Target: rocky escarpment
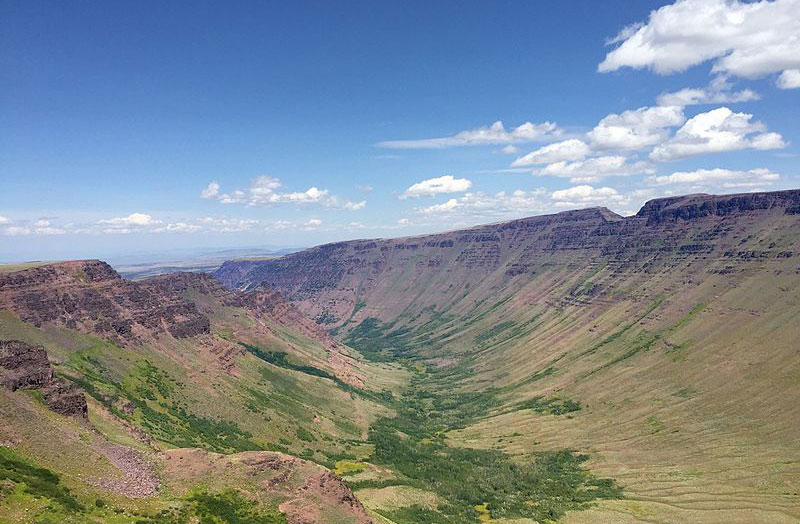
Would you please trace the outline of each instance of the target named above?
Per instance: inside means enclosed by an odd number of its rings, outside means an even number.
[[[647,219],[647,225],[656,225],[666,222],[689,221],[712,216],[722,217],[732,215],[763,211],[774,209],[787,214],[800,214],[800,190],[788,190],[775,192],[734,195],[709,195],[701,194],[652,200],[645,204],[636,216]]]
[[[168,288],[124,280],[106,263],[94,260],[50,264],[17,272],[0,274],[0,309],[10,309],[23,320],[38,326],[51,322],[98,335],[123,343],[165,334],[178,338],[188,337],[210,332],[210,323],[208,317],[199,312],[195,304]]]
[[[0,373],[2,373],[2,386],[12,391],[20,389],[40,390],[44,401],[51,410],[64,415],[85,417],[87,413],[87,405],[85,397],[77,386],[60,378],[55,377],[45,349],[41,346],[33,346],[20,341],[12,340],[0,341]]]
[[[277,323],[322,343],[328,351],[328,363],[340,379],[357,386],[363,384],[363,379],[354,367],[354,363],[343,346],[332,338],[324,329],[308,318],[278,292],[265,287],[249,293],[228,290],[211,275],[191,272],[167,274],[138,281],[123,280],[107,263],[94,260],[47,264],[22,271],[0,274],[0,310],[10,310],[26,322],[39,326],[53,324],[101,336],[121,345],[149,343],[161,337],[186,338],[211,334],[211,315],[220,307],[242,308],[249,316],[258,321],[262,331],[270,331],[269,323]],[[231,369],[236,356],[244,352],[240,346],[206,337],[203,342],[220,360],[226,368]]]
[[[340,349],[341,345],[332,338],[325,330],[302,313],[280,293],[266,286],[261,286],[249,292],[232,291],[225,288],[220,281],[208,274],[188,272],[181,272],[156,276],[140,281],[139,285],[157,295],[179,297],[191,292],[217,299],[222,305],[246,309],[256,319],[269,319],[298,331],[325,344],[328,349]],[[197,307],[203,313],[202,304]]]
[[[752,270],[754,260],[781,260],[783,268],[790,268],[800,253],[790,237],[764,243],[757,232],[763,226],[799,227],[800,221],[800,190],[720,196],[698,195],[652,200],[636,215],[624,218],[602,207],[528,218],[445,233],[407,238],[353,241],[324,245],[273,260],[226,262],[214,275],[229,288],[249,290],[264,285],[285,295],[303,312],[328,328],[348,328],[371,316],[386,321],[401,316],[425,321],[434,311],[467,299],[481,301],[503,289],[517,289],[538,274],[559,268],[608,267],[614,275],[635,274],[649,275],[679,267],[722,274]],[[581,291],[583,300],[615,300],[602,285]]]

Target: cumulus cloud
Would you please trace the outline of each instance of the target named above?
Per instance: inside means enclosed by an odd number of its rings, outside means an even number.
[[[451,215],[476,219],[498,219],[529,214],[541,213],[547,209],[547,203],[545,199],[546,191],[542,189],[530,191],[519,190],[509,193],[503,191],[491,194],[481,192],[469,193],[457,198],[452,198],[445,202],[416,209],[419,214],[430,216]]]
[[[753,114],[735,113],[727,107],[721,107],[695,116],[688,120],[669,141],[655,147],[650,154],[650,159],[658,161],[669,161],[700,154],[725,152],[751,148],[761,150],[784,148],[786,144],[780,134],[767,131],[765,125],[759,122],[751,122]]]
[[[205,199],[211,199],[217,197],[219,194],[220,187],[219,182],[213,181],[208,184],[206,188],[201,191],[201,197]]]
[[[654,172],[652,166],[646,162],[640,161],[630,163],[626,157],[617,155],[596,157],[581,161],[571,162],[563,161],[549,164],[543,168],[534,170],[534,174],[569,178],[574,182],[592,182],[607,176],[622,176],[638,174],[650,174]]]
[[[347,201],[341,204],[343,209],[354,211],[362,209],[366,206],[366,200],[357,202]]]
[[[601,205],[608,204],[612,202],[619,203],[627,200],[616,189],[609,187],[605,187],[595,188],[589,185],[580,185],[566,189],[554,191],[550,196],[556,203],[555,205],[559,207],[584,207],[588,205]]]
[[[5,228],[0,230],[0,234],[4,235],[13,236],[29,235],[33,234],[40,235],[59,235],[67,233],[67,230],[61,227],[57,227],[53,225],[50,219],[45,218],[41,218],[34,221],[32,223],[28,220],[19,221],[16,223],[5,217],[0,217],[0,224],[10,224]]]
[[[558,142],[544,146],[526,155],[516,159],[512,164],[512,167],[520,167],[543,164],[553,163],[563,161],[573,161],[583,159],[592,152],[590,148],[584,141],[577,139],[568,139],[563,141]]]
[[[511,144],[510,144],[500,149],[501,153],[510,155],[518,153],[519,149],[515,146]]]
[[[795,89],[800,88],[800,69],[790,69],[782,72],[778,78],[776,84],[781,89]]]
[[[428,179],[422,181],[414,184],[408,188],[400,195],[400,199],[414,198],[467,191],[472,186],[472,182],[465,178],[455,178],[451,175],[444,175],[444,176]]]
[[[203,198],[216,200],[224,204],[242,204],[250,206],[258,206],[284,203],[305,204],[318,204],[326,207],[353,210],[363,209],[366,205],[366,201],[353,202],[348,200],[343,200],[332,194],[326,189],[320,189],[313,186],[304,191],[296,192],[280,191],[283,186],[279,179],[271,176],[266,175],[255,178],[247,190],[238,189],[228,193],[222,193],[220,186],[217,182],[213,181],[200,193]]]
[[[682,108],[678,106],[656,106],[654,107],[643,107],[618,114],[610,114],[602,119],[593,130],[586,135],[594,150],[611,149],[634,150],[653,146],[663,141],[669,134],[668,128],[681,125],[685,120]]]
[[[438,149],[461,146],[491,145],[540,141],[559,136],[562,132],[556,124],[551,122],[545,122],[536,124],[528,122],[507,131],[502,122],[498,121],[490,126],[462,131],[452,136],[439,138],[408,140],[397,140],[383,141],[376,144],[380,147],[395,149]]]
[[[733,91],[731,84],[725,76],[719,76],[713,80],[705,88],[685,88],[675,92],[665,93],[659,96],[657,100],[659,105],[664,106],[686,106],[704,104],[731,103],[736,103],[759,100],[761,95],[749,89],[745,89],[738,91]]]
[[[651,12],[647,22],[635,24],[624,29],[610,43],[619,45],[609,52],[597,68],[601,72],[614,71],[624,67],[651,69],[660,75],[680,72],[707,61],[713,61],[712,71],[741,77],[754,78],[774,73],[800,68],[800,0],[741,2],[737,0],[679,0],[675,3]]]
[[[765,168],[761,168],[744,171],[717,168],[715,169],[700,169],[688,172],[675,172],[669,175],[650,177],[647,182],[654,185],[687,185],[695,187],[706,187],[712,185],[720,185],[725,188],[737,188],[768,186],[780,179],[781,175]]]
[[[133,213],[127,216],[100,220],[99,219],[98,224],[106,224],[111,226],[128,227],[142,227],[154,225],[160,223],[150,215],[141,213]]]
[[[625,111],[619,114],[610,114],[603,118],[586,136],[586,141],[574,138],[547,145],[515,160],[512,164],[512,168],[535,165],[546,164],[543,168],[533,169],[532,174],[571,178],[574,183],[594,182],[605,176],[626,175],[649,173],[653,170],[646,162],[631,160],[627,157],[629,152],[651,147],[667,140],[670,134],[670,128],[678,126],[686,122],[682,106],[654,106]],[[608,154],[611,149],[624,154]]]

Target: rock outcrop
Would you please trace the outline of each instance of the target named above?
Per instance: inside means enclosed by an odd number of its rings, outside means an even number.
[[[84,395],[77,386],[60,378],[54,377],[53,369],[48,359],[45,349],[41,346],[33,346],[20,341],[10,340],[0,342],[0,371],[3,375],[2,386],[13,391],[20,389],[31,389],[41,391],[44,401],[51,410],[64,415],[85,417],[87,413],[87,404]]]
[[[0,309],[10,309],[23,320],[38,326],[52,322],[124,343],[166,334],[180,339],[210,332],[209,318],[199,312],[194,303],[186,299],[170,287],[124,280],[106,263],[94,260],[50,264],[17,272],[0,274]]]
[[[288,524],[329,524],[333,522],[347,522],[355,524],[374,524],[364,507],[344,481],[328,470],[310,461],[276,452],[263,451],[245,452],[228,455],[213,453],[198,449],[172,449],[162,453],[164,465],[163,474],[168,483],[173,482],[181,486],[198,482],[207,482],[208,478],[224,476],[227,481],[254,486],[257,490],[269,494],[270,498],[280,500],[280,509],[286,516]]]

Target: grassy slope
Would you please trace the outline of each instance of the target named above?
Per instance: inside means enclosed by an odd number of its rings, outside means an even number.
[[[620,256],[604,255],[597,249],[555,250],[544,248],[520,255],[518,241],[505,239],[499,260],[486,261],[488,251],[473,251],[470,268],[458,262],[464,251],[391,249],[380,254],[380,274],[345,273],[342,281],[316,295],[288,285],[298,305],[314,316],[320,304],[333,304],[344,324],[337,332],[350,345],[378,359],[410,358],[411,367],[425,371],[427,387],[438,394],[475,393],[495,399],[486,405],[469,407],[469,426],[445,432],[448,445],[504,451],[522,462],[541,451],[570,448],[590,453],[589,467],[596,475],[614,477],[625,489],[625,500],[601,501],[595,509],[567,514],[563,522],[710,523],[736,522],[765,523],[797,522],[800,517],[800,366],[796,342],[800,333],[800,290],[797,217],[778,211],[668,226],[641,245],[655,248],[629,264],[623,258],[641,251],[633,244]],[[558,416],[520,406],[536,397],[568,399],[581,404],[581,410]],[[340,256],[340,264],[372,265],[368,249],[355,249]],[[509,278],[505,271],[514,260],[530,265],[527,274]],[[366,485],[366,499],[380,510],[382,495]],[[422,245],[428,238],[388,242]],[[713,249],[693,252],[694,245],[713,244]],[[390,493],[390,505],[397,506],[398,493]],[[357,311],[345,303],[366,303]],[[382,472],[371,470],[359,475],[380,476]]]
[[[677,269],[668,274],[618,275],[609,267],[544,268],[535,279],[477,293],[493,298],[472,311],[463,302],[476,301],[469,294],[446,311],[439,322],[399,339],[414,352],[436,359],[445,355],[467,364],[470,370],[449,375],[448,388],[455,382],[469,392],[495,388],[502,402],[473,426],[448,434],[451,444],[506,451],[521,458],[535,450],[569,448],[590,451],[592,471],[618,480],[624,486],[627,500],[601,503],[601,509],[571,514],[565,522],[752,522],[796,522],[800,515],[800,426],[800,369],[795,346],[800,332],[800,283],[793,263],[773,259],[755,266],[742,264],[743,275],[708,275],[706,263]],[[555,394],[578,401],[585,407],[568,418],[517,408],[520,400]],[[610,291],[598,297],[575,294],[595,282]],[[766,230],[752,244],[767,244],[779,240],[780,230]],[[488,304],[507,293],[511,298],[500,308]],[[549,368],[553,373],[533,381]]]
[[[166,337],[143,345],[122,347],[96,337],[53,325],[38,328],[22,322],[10,312],[0,312],[0,339],[18,339],[46,347],[57,373],[77,381],[89,392],[89,425],[51,412],[30,392],[0,390],[0,438],[21,459],[56,472],[84,508],[76,515],[65,513],[52,501],[17,492],[0,497],[0,522],[29,523],[42,519],[56,521],[136,522],[136,514],[153,514],[182,500],[185,506],[192,492],[208,478],[196,479],[187,485],[185,477],[164,474],[165,461],[172,448],[196,447],[228,454],[250,450],[279,450],[332,466],[341,458],[357,459],[371,450],[364,441],[369,423],[388,410],[371,399],[369,391],[401,387],[405,376],[395,365],[356,363],[366,380],[366,394],[341,382],[270,364],[242,350],[239,341],[287,354],[291,361],[332,374],[327,365],[327,351],[319,342],[265,317],[252,319],[244,310],[221,305],[211,297],[202,297],[202,307],[212,315],[212,334],[183,340]],[[135,448],[162,473],[162,493],[154,499],[134,500],[100,487],[110,480],[124,481],[124,476],[104,452],[113,443]],[[248,483],[233,486],[261,493],[252,478]],[[154,438],[148,443],[137,438],[134,427]],[[103,508],[92,505],[98,497],[109,504]],[[226,472],[229,476],[240,467],[233,463]],[[338,515],[338,522],[351,522],[346,515]]]

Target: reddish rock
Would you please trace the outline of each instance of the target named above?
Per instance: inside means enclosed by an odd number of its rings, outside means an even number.
[[[94,260],[57,263],[0,275],[0,309],[10,309],[24,321],[40,326],[46,323],[62,324],[69,328],[96,334],[122,344],[146,338],[169,334],[177,339],[210,333],[210,322],[207,316],[199,311],[194,303],[184,297],[181,288],[168,280],[160,279],[138,282],[124,280],[106,263]]]

